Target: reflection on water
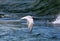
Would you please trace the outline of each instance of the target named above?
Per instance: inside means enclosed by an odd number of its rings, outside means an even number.
[[[60,30],[56,28],[59,28],[59,27],[55,27],[51,25],[49,26],[48,24],[46,24],[46,20],[43,20],[43,21],[42,20],[34,20],[34,26],[33,29],[31,33],[29,33],[29,29],[27,28],[26,22],[24,22],[23,20],[18,22],[14,22],[14,23],[2,23],[2,24],[0,24],[0,41],[59,41],[60,40]],[[1,19],[1,20],[5,20],[5,19]],[[7,19],[6,20],[7,20]],[[12,19],[11,19],[12,20]],[[15,20],[15,19],[14,20]],[[20,22],[20,23],[19,23]]]

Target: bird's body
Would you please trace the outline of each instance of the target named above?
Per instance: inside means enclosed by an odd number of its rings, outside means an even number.
[[[30,31],[31,32],[33,27],[33,23],[34,24],[32,16],[27,16],[20,18],[22,19],[26,19],[27,20],[27,24]]]

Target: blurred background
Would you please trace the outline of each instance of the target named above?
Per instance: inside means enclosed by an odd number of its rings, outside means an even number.
[[[53,21],[56,20],[57,17],[60,16],[60,0],[0,0],[0,37],[0,41],[60,41],[60,26],[56,26],[51,24],[48,23]],[[34,18],[34,25],[32,33],[29,33],[29,31],[26,24],[26,21],[24,20],[17,22],[11,23],[13,22],[6,23],[6,21],[2,22],[1,21],[2,20],[9,20],[7,21],[11,20],[15,20],[19,19],[24,16],[28,16],[26,15],[30,15],[34,17],[33,20]]]

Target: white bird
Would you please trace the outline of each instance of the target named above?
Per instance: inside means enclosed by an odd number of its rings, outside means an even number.
[[[33,21],[33,17],[31,16],[26,16],[21,18],[22,19],[26,19],[27,20],[27,24],[30,31],[31,33],[33,26],[34,22]]]

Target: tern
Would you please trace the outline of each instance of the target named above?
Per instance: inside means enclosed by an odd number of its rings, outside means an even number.
[[[26,16],[21,18],[22,19],[26,19],[27,20],[27,24],[30,31],[31,32],[32,31],[34,22],[33,21],[33,17],[31,16]]]

